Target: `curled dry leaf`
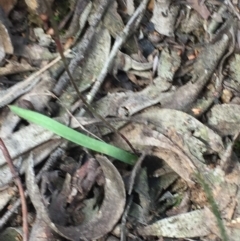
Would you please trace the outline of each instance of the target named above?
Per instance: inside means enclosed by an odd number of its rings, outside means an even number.
[[[176,70],[179,64],[178,58],[174,58],[175,54],[169,55],[161,62],[162,68],[165,68],[165,72],[161,72],[161,78],[158,77],[153,80],[154,84],[148,86],[140,92],[117,93],[109,94],[96,103],[96,108],[99,114],[106,117],[107,116],[130,116],[150,106],[160,103],[163,108],[168,108],[187,111],[192,105],[192,103],[196,101],[202,90],[215,70],[218,63],[229,46],[229,38],[227,34],[224,34],[220,40],[213,44],[206,45],[202,51],[198,56],[193,66],[194,72],[191,81],[180,87],[177,90],[171,89],[170,77],[173,76],[173,70]]]
[[[221,154],[223,150],[223,144],[220,136],[215,133],[210,129],[193,117],[183,112],[169,109],[162,109],[152,108],[137,116],[136,119],[148,124],[147,125],[134,123],[131,123],[122,128],[121,132],[132,144],[137,150],[141,151],[147,147],[152,147],[152,155],[155,155],[167,162],[170,167],[191,185],[192,184],[191,177],[192,174],[197,171],[196,167],[201,170],[204,170],[204,154],[213,153]],[[114,135],[114,144],[126,148],[126,146],[120,138]]]
[[[32,157],[30,156],[28,164],[27,173],[27,186],[29,193],[29,195],[37,211],[38,216],[44,220],[51,228],[59,234],[71,240],[87,239],[90,240],[99,238],[111,231],[115,225],[118,221],[122,214],[124,209],[126,196],[123,182],[121,177],[117,170],[111,162],[106,158],[102,156],[97,156],[97,159],[103,171],[105,177],[104,198],[103,202],[100,209],[95,217],[88,222],[82,224],[78,226],[72,226],[64,227],[60,225],[55,225],[50,219],[46,209],[42,201],[39,189],[36,184],[33,170]]]
[[[84,239],[96,239],[101,237],[111,231],[121,216],[123,212],[125,204],[125,191],[123,182],[121,177],[117,170],[111,162],[106,158],[102,156],[97,156],[97,159],[103,171],[105,177],[104,198],[103,202],[97,216],[87,223],[74,227],[64,227],[56,225],[60,231],[62,233],[66,236],[72,240],[78,240],[79,238]]]
[[[126,72],[127,71],[131,69],[137,70],[140,71],[148,70],[152,69],[153,65],[153,63],[151,62],[143,63],[136,61],[130,57],[130,56],[119,51],[118,52],[118,53],[114,63],[113,71],[122,70]]]

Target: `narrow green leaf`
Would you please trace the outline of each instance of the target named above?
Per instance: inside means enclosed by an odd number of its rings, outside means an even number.
[[[66,139],[70,141],[97,152],[108,155],[128,164],[134,164],[137,159],[137,156],[130,153],[126,151],[106,143],[92,138],[78,132],[77,131],[66,126],[46,116],[33,111],[28,110],[15,106],[11,105],[9,106],[10,110],[22,118],[28,121],[32,122],[41,126]]]

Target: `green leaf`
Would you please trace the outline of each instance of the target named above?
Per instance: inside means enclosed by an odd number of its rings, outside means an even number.
[[[138,157],[126,151],[101,141],[95,139],[80,133],[75,130],[64,125],[46,116],[33,111],[27,110],[16,106],[10,105],[9,107],[11,111],[27,121],[32,122],[41,126],[66,139],[70,141],[92,150],[115,158],[121,161],[132,165],[135,163]]]

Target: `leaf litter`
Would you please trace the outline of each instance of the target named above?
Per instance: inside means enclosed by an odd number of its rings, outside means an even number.
[[[239,240],[240,231],[239,190],[239,125],[240,121],[239,96],[239,26],[238,1],[167,1],[95,0],[91,1],[77,0],[66,3],[57,0],[48,2],[36,0],[0,1],[0,29],[2,33],[0,37],[0,137],[4,142],[29,196],[28,215],[32,217],[29,240],[89,240],[102,238],[151,240],[152,236],[162,240]],[[105,141],[127,150],[132,150],[122,139],[92,113],[83,110],[83,104],[72,85],[58,52],[59,46],[58,38],[65,50],[65,58],[77,87],[97,112],[125,136],[140,156],[135,167],[104,157],[68,142],[33,124],[26,123],[9,111],[7,105],[11,103],[56,118],[81,131],[81,126]],[[13,177],[1,152],[0,155],[0,191],[1,199],[0,240],[5,240],[5,236],[25,237],[21,225],[22,215],[16,212],[20,206]],[[59,37],[50,22],[53,17],[61,31]],[[49,16],[49,7],[55,16]],[[59,149],[61,153],[53,158]]]

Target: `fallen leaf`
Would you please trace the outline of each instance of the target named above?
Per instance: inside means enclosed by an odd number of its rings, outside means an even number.
[[[59,234],[64,237],[71,240],[87,239],[90,240],[99,238],[103,236],[113,229],[113,228],[119,220],[123,212],[125,204],[126,198],[125,190],[123,182],[121,177],[119,173],[112,163],[105,157],[98,155],[97,159],[103,171],[105,178],[104,195],[104,199],[99,211],[96,216],[92,217],[90,221],[82,224],[78,226],[69,226],[67,227],[55,224],[51,221],[48,215],[46,208],[41,200],[42,200],[39,189],[36,183],[33,168],[33,160],[32,155],[28,158],[27,179],[27,186],[31,200],[37,211],[38,216],[45,221],[48,225],[50,227]]]
[[[205,19],[209,19],[208,18],[210,15],[210,13],[204,2],[205,1],[195,0],[187,0],[187,3],[195,10]]]
[[[220,135],[224,136],[235,135],[238,131],[239,133],[240,125],[240,106],[235,104],[224,104],[222,105],[215,105],[210,111],[208,115],[208,125],[213,129],[217,131]]]
[[[212,232],[211,230],[218,230],[217,226],[215,222],[215,218],[211,212],[208,209],[198,210],[163,219],[145,227],[138,228],[138,233],[143,236],[160,236],[176,238],[184,238],[188,237],[189,238],[206,236]]]
[[[152,19],[151,20],[154,24],[156,31],[160,33],[161,34],[168,36],[174,36],[174,27],[178,13],[180,7],[173,4],[168,0],[162,0],[164,1],[156,0],[155,1],[154,6]]]

